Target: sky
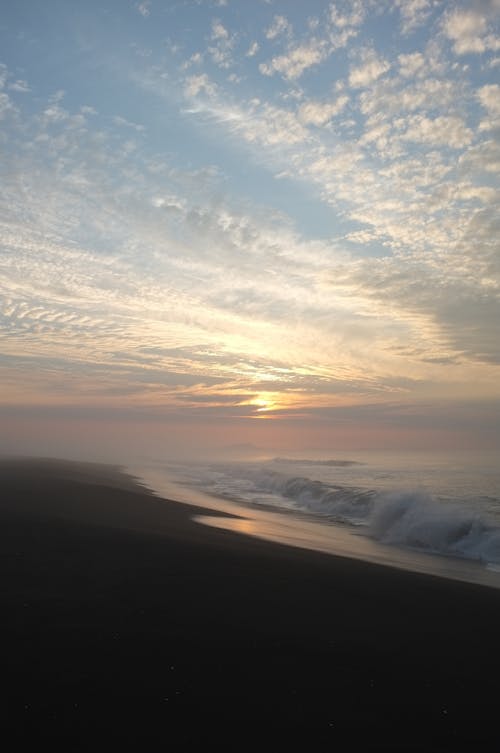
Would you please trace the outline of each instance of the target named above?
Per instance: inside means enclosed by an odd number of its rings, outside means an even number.
[[[500,444],[500,230],[498,173],[500,169],[500,1],[380,0],[341,2],[286,0],[17,0],[2,7],[0,31],[0,451],[120,450],[127,445],[162,451],[247,444],[263,447],[338,449],[365,448],[498,448]]]

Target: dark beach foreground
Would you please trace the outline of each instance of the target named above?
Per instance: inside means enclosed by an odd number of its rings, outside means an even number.
[[[284,748],[294,744],[308,750],[421,751],[500,751],[500,591],[273,544],[193,522],[190,517],[201,510],[157,498],[112,467],[56,461],[0,461],[1,625],[2,731],[15,733],[16,749],[81,751],[112,750],[164,751],[194,744],[197,751],[216,747],[234,750]]]

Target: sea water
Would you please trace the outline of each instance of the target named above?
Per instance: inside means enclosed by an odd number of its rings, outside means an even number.
[[[229,462],[203,461],[192,463],[158,460],[133,471],[160,494],[232,514],[239,518],[199,517],[201,522],[294,545],[462,579],[483,582],[500,586],[500,470],[496,453],[469,453],[439,454],[335,451],[335,453],[315,452],[250,457]]]

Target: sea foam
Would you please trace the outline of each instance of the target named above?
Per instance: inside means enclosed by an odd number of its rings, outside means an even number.
[[[426,550],[436,553],[478,560],[489,563],[500,563],[500,529],[479,515],[457,505],[440,503],[427,494],[418,491],[393,493],[389,495],[380,495],[370,519],[370,532],[372,536],[383,543]]]
[[[359,526],[365,534],[384,544],[444,555],[481,561],[485,563],[500,564],[500,528],[497,522],[465,505],[437,499],[429,493],[421,490],[403,490],[387,492],[382,490],[328,482],[304,476],[290,475],[281,471],[281,467],[308,464],[303,461],[293,462],[278,458],[270,464],[235,464],[212,467],[210,479],[213,493],[255,505],[264,505],[312,515],[325,521]],[[318,465],[328,466],[334,471],[337,462],[329,461]]]

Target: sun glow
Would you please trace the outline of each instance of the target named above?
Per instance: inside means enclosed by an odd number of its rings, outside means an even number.
[[[270,410],[273,406],[274,405],[270,402],[262,399],[254,400],[252,404],[258,406],[257,408],[257,412],[262,412]]]
[[[250,400],[247,404],[255,407],[255,412],[260,414],[269,412],[278,409],[278,395],[274,393],[258,393],[255,397]]]

